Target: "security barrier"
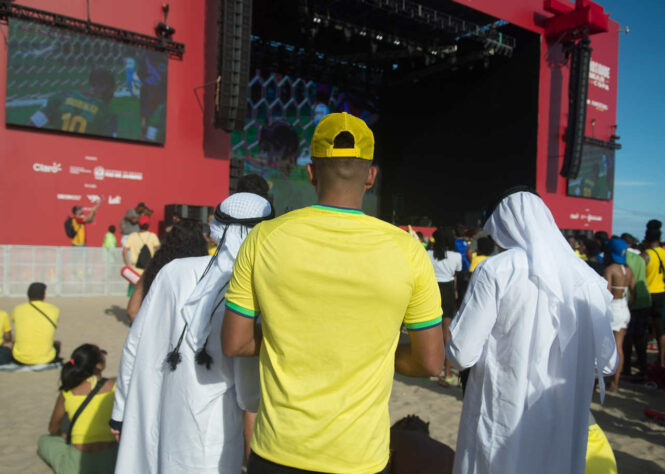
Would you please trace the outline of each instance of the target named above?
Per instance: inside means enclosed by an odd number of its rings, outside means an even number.
[[[0,296],[25,296],[30,283],[38,281],[45,283],[48,287],[47,294],[51,296],[81,296],[126,295],[128,282],[120,276],[120,270],[124,265],[121,248],[75,247],[31,246],[17,245],[0,245]]]

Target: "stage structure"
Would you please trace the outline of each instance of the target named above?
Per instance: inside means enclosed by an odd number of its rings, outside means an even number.
[[[123,91],[140,100],[143,81],[140,71],[130,75],[132,61],[148,51],[167,55],[168,84],[164,78],[164,126],[155,143],[143,143],[151,115],[139,114],[132,136],[58,133],[26,126],[37,110],[25,111],[21,118],[0,107],[0,196],[8,205],[5,217],[13,225],[0,228],[0,244],[69,244],[61,225],[73,205],[91,206],[104,196],[95,225],[88,226],[88,245],[99,245],[109,223],[117,225],[124,212],[142,200],[155,210],[154,224],[165,219],[164,205],[211,206],[233,189],[242,173],[258,172],[270,182],[279,213],[314,203],[315,197],[305,175],[311,135],[316,124],[327,113],[344,110],[362,116],[375,132],[379,183],[363,205],[366,212],[397,224],[427,225],[477,222],[483,205],[496,193],[513,184],[531,184],[543,196],[561,229],[611,231],[614,163],[618,143],[616,113],[619,27],[597,3],[586,0],[477,0],[471,3],[459,0],[299,0],[287,3],[264,0],[208,0],[187,6],[171,5],[167,24],[162,1],[90,0],[88,11],[63,0],[26,0],[18,2],[0,1],[0,12],[15,11],[0,18],[9,47],[0,50],[0,97],[7,105],[10,79],[24,73],[12,66],[15,52],[26,67],[51,53],[48,42],[17,43],[23,34],[55,35],[59,30],[110,43],[89,48],[109,48],[110,70],[115,80],[114,105]],[[38,71],[22,84],[21,94],[39,94],[45,83],[44,74]],[[105,38],[103,26],[132,33],[137,54],[128,55],[128,42],[121,34]],[[85,77],[95,64],[88,56],[69,61]],[[21,9],[49,10],[51,16],[16,17]],[[58,93],[53,87],[37,98],[45,104]],[[30,31],[20,27],[19,20],[36,26]]]

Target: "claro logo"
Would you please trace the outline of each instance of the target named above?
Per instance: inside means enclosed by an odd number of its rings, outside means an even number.
[[[58,173],[62,171],[62,167],[60,163],[55,162],[54,161],[52,165],[48,165],[40,163],[33,163],[33,169],[35,172],[50,173],[54,173],[52,174]]]

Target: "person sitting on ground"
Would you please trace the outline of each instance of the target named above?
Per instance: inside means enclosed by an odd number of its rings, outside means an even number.
[[[116,228],[113,224],[108,227],[108,232],[105,234],[104,239],[102,246],[104,248],[116,248],[117,246],[117,241],[115,235]]]
[[[138,281],[134,291],[129,300],[127,308],[127,314],[131,322],[133,322],[140,308],[142,302],[147,294],[154,280],[161,268],[171,261],[178,258],[196,257],[208,255],[207,245],[202,233],[202,226],[200,222],[186,219],[175,224],[170,232],[166,234],[163,246],[159,248]]]
[[[142,274],[147,267],[150,261],[160,246],[160,242],[158,236],[149,230],[150,222],[147,216],[143,215],[139,217],[139,231],[129,235],[123,247],[123,257],[125,264],[132,267],[138,274]],[[134,285],[130,285],[128,291],[128,296],[131,296],[134,290]]]
[[[106,366],[106,352],[94,344],[83,344],[74,350],[69,361],[62,366],[60,393],[57,398],[49,424],[49,435],[40,436],[38,443],[38,455],[58,474],[102,474],[114,472],[117,449],[117,444],[108,426],[112,408],[115,386],[115,379],[106,379],[101,376]],[[69,418],[69,429],[65,433],[61,428],[65,415]]]
[[[12,352],[14,360],[20,364],[29,365],[45,364],[59,361],[60,341],[53,341],[60,315],[60,310],[54,305],[44,302],[47,286],[40,282],[35,282],[29,285],[27,294],[29,302],[18,305],[13,309],[12,316],[15,331]]]
[[[456,250],[455,238],[451,227],[445,227],[436,230],[433,234],[434,241],[432,250],[427,251],[433,266],[441,297],[443,315],[442,315],[444,346],[448,344],[450,323],[456,312],[457,284],[457,273],[462,272],[462,257]],[[457,378],[451,373],[450,361],[445,360],[443,377],[438,378],[439,385],[446,387],[457,382]]]
[[[494,242],[488,237],[480,237],[477,242],[478,248],[477,253],[473,257],[469,268],[469,272],[473,273],[477,266],[482,262],[488,258],[494,252],[495,248]]]
[[[630,320],[629,304],[632,304],[635,294],[635,279],[632,270],[626,264],[627,243],[618,237],[613,237],[609,242],[607,248],[609,264],[605,268],[604,276],[608,283],[608,288],[614,297],[611,303],[613,320],[611,325],[614,335],[619,357],[617,370],[609,387],[610,391],[618,392],[618,386],[624,359],[623,350],[623,341],[626,329]],[[630,294],[630,301],[627,300]]]
[[[0,333],[2,337],[0,348],[0,365],[11,363],[12,361],[11,349],[12,345],[12,328],[9,316],[7,312],[0,310]]]
[[[450,447],[430,437],[429,432],[429,425],[416,415],[410,415],[398,420],[390,429],[390,444],[391,456],[389,474],[448,474],[452,473],[455,453]]]

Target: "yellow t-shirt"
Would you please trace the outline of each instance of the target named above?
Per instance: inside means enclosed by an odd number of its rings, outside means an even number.
[[[478,255],[474,252],[472,259],[471,264],[470,262],[469,272],[473,272],[478,265],[480,263],[488,258],[488,256],[484,255]]]
[[[251,446],[258,455],[275,463],[306,470],[329,472],[377,473],[384,468],[389,458],[389,421],[388,404],[394,372],[394,356],[402,322],[411,330],[427,329],[441,323],[440,293],[429,257],[419,242],[402,230],[359,211],[317,205],[294,211],[256,226],[241,247],[226,296],[228,308],[246,317],[255,317],[260,311],[263,336],[260,358],[261,382],[261,401]]]
[[[4,311],[0,310],[0,346],[3,342],[2,336],[6,333],[11,332],[12,328],[9,317],[8,313]]]
[[[12,319],[14,323],[15,335],[14,333],[13,357],[21,363],[31,365],[49,363],[55,358],[56,352],[53,345],[55,328],[47,319],[28,303],[24,303],[15,307],[12,313]],[[57,327],[59,321],[60,311],[56,306],[42,301],[32,301],[33,304],[46,314]]]
[[[85,224],[82,219],[72,218],[72,224],[73,228],[76,234],[72,239],[72,245],[77,246],[81,246],[85,245]]]
[[[140,272],[144,271],[135,267],[138,259],[139,254],[143,246],[147,245],[150,251],[151,256],[154,256],[156,249],[161,245],[158,237],[155,233],[148,231],[143,231],[141,232],[135,232],[129,235],[125,243],[124,247],[130,249],[130,259],[132,267]]]
[[[648,289],[651,294],[665,292],[664,273],[661,273],[661,260],[664,267],[665,267],[665,250],[659,247],[646,250],[646,253],[649,258],[649,262],[646,266],[646,280]]]
[[[115,383],[114,388],[108,392],[96,394],[80,414],[75,423],[72,430],[72,444],[86,444],[90,443],[115,441],[114,435],[110,432],[108,423],[111,417],[114,399]],[[76,395],[69,391],[62,391],[65,403],[65,410],[71,420],[81,404],[88,395]],[[94,375],[87,379],[93,388],[99,380]]]

